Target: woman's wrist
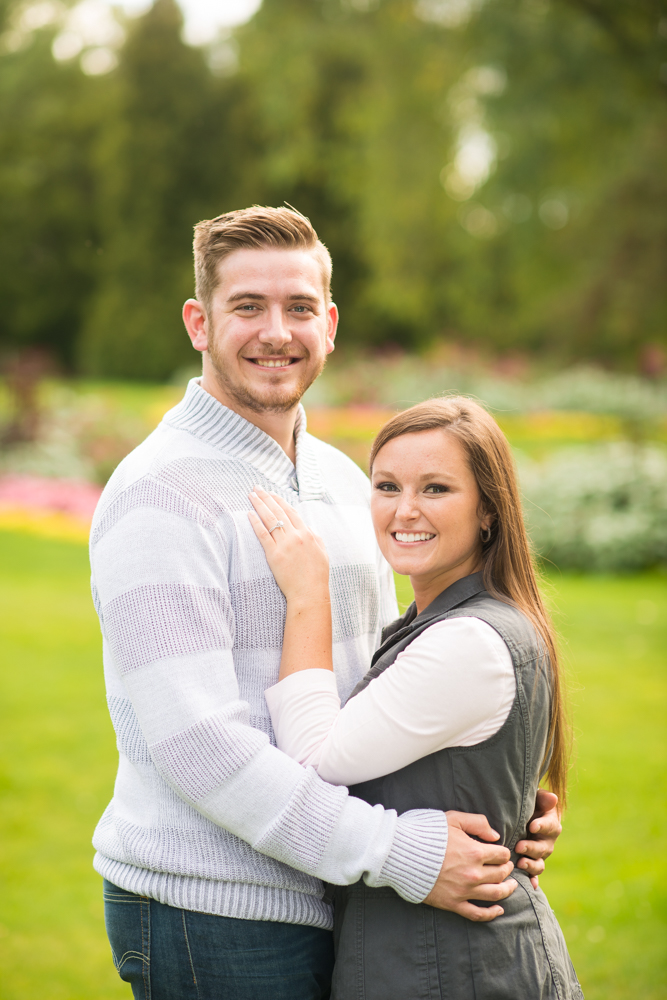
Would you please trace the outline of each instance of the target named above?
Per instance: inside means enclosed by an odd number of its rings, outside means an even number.
[[[312,611],[316,609],[322,611],[325,609],[330,609],[331,604],[329,588],[328,586],[320,591],[311,589],[307,590],[294,590],[285,595],[289,611],[298,614]]]

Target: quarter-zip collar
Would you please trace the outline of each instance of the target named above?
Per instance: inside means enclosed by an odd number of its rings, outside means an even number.
[[[312,437],[307,433],[306,413],[299,403],[295,426],[296,468],[277,442],[257,426],[223,404],[200,386],[198,378],[189,381],[183,400],[162,418],[169,426],[188,432],[226,455],[249,463],[271,481],[282,487],[297,482],[300,500],[321,500],[325,491]]]

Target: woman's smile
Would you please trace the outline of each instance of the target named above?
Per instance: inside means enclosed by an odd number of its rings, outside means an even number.
[[[422,531],[423,532],[406,532],[396,531],[391,533],[392,536],[397,543],[406,544],[413,544],[432,541],[436,536],[434,533]]]

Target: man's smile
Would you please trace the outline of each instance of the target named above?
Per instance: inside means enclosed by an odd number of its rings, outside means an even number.
[[[286,368],[304,359],[295,357],[291,358],[287,357],[274,358],[257,357],[255,358],[246,358],[246,360],[255,365],[262,368]]]

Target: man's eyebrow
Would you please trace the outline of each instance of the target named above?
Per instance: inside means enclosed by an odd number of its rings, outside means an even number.
[[[266,301],[267,296],[253,292],[238,292],[229,296],[227,302],[234,302],[243,300]],[[304,301],[318,305],[319,300],[318,296],[307,293],[301,294],[297,293],[287,296],[287,301]]]
[[[266,296],[258,293],[248,292],[238,292],[228,297],[227,302],[234,302],[245,299],[261,301],[266,300]]]
[[[287,296],[288,301],[305,301],[317,304],[319,300],[318,296],[306,293],[301,294],[294,294]]]

